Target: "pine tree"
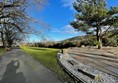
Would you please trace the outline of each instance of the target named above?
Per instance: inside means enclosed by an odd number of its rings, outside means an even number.
[[[104,0],[77,0],[77,1],[73,3],[73,5],[74,9],[78,12],[75,15],[76,20],[73,21],[69,24],[76,29],[76,30],[81,31],[88,33],[92,33],[96,35],[96,38],[98,42],[98,49],[101,49],[102,45],[102,39],[109,30],[112,30],[116,28],[118,29],[118,6],[114,7],[111,7],[109,10],[106,4],[106,1]]]

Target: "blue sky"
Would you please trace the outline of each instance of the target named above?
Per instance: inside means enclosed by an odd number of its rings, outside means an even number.
[[[69,22],[73,20],[74,19],[74,15],[75,11],[73,10],[72,3],[76,0],[48,0],[48,2],[47,6],[45,6],[43,10],[39,13],[33,13],[31,14],[32,16],[40,21],[41,21],[47,25],[49,25],[48,29],[43,31],[45,31],[45,35],[44,33],[45,37],[46,37],[50,40],[52,40],[57,41],[62,40],[76,36],[84,35],[84,33],[80,32],[76,32],[69,24]],[[107,0],[107,3],[108,7],[113,6],[114,6],[118,5],[118,0]],[[31,39],[31,40],[38,41],[39,41],[39,37],[33,36]],[[38,27],[37,25],[36,27]]]

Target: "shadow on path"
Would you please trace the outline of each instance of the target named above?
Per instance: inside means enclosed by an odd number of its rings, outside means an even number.
[[[1,79],[0,83],[26,83],[26,79],[22,72],[18,72],[17,74],[17,70],[20,66],[20,62],[17,60],[14,61],[13,59],[11,62],[7,64],[6,70],[4,74],[2,79]]]

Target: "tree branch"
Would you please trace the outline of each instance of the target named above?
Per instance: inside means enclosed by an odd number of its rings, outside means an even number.
[[[8,4],[10,5],[6,5],[0,6],[1,8],[4,7],[2,8],[14,7],[19,7],[20,5]]]
[[[0,22],[0,24],[7,24],[15,26],[21,33],[22,31],[21,27],[14,23],[8,22]]]
[[[111,24],[107,29],[102,35],[102,37],[106,34],[111,27]]]

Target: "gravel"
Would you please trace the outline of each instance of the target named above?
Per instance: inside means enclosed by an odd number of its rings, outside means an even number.
[[[75,76],[79,79],[82,80],[84,80],[85,83],[118,83],[118,78],[108,74],[100,71],[92,67],[86,65],[82,63],[77,61],[72,58],[67,54],[65,55],[60,54],[62,53],[58,53],[57,56],[61,64],[69,71]],[[82,70],[90,73],[91,74],[97,76],[95,77],[97,78],[93,79],[86,75],[82,73],[77,71],[78,68]],[[77,63],[79,64],[74,66],[69,63],[68,60],[72,60],[76,62]]]

